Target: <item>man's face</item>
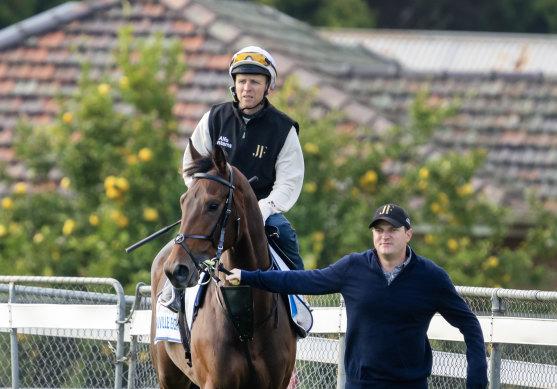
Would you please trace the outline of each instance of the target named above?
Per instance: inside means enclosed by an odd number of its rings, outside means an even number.
[[[263,100],[267,86],[267,76],[259,74],[237,74],[235,80],[235,87],[240,109],[248,108],[243,111],[244,113],[250,114],[254,113],[261,109],[262,105],[257,105]]]
[[[372,228],[374,246],[381,257],[395,257],[404,256],[406,252],[406,246],[412,235],[412,229],[406,230],[404,226],[402,226],[397,228],[385,221],[378,221]]]

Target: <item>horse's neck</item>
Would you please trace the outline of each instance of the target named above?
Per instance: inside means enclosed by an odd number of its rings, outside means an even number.
[[[227,259],[230,263],[228,264],[233,268],[238,268],[246,270],[268,270],[271,263],[269,251],[267,244],[267,240],[264,228],[261,222],[252,222],[247,224],[246,233],[243,234],[235,246],[229,250]]]
[[[246,244],[240,244],[227,251],[227,261],[232,268],[238,268],[246,270],[267,270],[270,266],[270,258],[268,250],[267,243],[265,236],[263,235],[258,241],[242,242]]]

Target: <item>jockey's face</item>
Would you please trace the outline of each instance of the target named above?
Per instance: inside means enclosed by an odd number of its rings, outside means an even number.
[[[263,107],[260,104],[265,96],[265,93],[268,87],[267,76],[259,74],[237,74],[235,78],[235,87],[240,109],[243,109],[243,112],[247,114],[253,114]]]

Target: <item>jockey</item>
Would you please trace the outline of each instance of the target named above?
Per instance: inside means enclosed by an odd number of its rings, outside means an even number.
[[[284,215],[295,203],[300,195],[304,176],[304,159],[298,136],[299,130],[298,123],[273,106],[267,98],[268,93],[275,87],[277,72],[276,62],[266,50],[256,46],[248,46],[235,53],[229,65],[229,74],[233,82],[231,90],[233,100],[215,105],[204,114],[191,136],[193,146],[202,154],[210,154],[214,146],[218,145],[224,149],[231,164],[236,167],[248,178],[257,177],[252,186],[258,200],[264,225],[278,228],[278,246],[289,258],[297,270],[304,269],[304,264],[300,256],[297,236],[293,228]],[[173,304],[173,290],[169,287],[164,289],[159,301],[174,311],[179,304]],[[192,161],[188,144],[184,153],[183,162],[184,169]],[[190,185],[192,178],[183,173],[186,186]]]

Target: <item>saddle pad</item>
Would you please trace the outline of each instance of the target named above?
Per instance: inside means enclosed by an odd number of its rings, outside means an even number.
[[[156,310],[156,332],[154,342],[163,341],[161,340],[172,342],[181,343],[181,337],[178,325],[178,313],[174,312],[160,304],[157,299]],[[194,309],[196,301],[200,288],[199,284],[194,287],[186,288],[184,295],[185,310],[186,318],[190,331],[193,320]],[[165,286],[170,282],[167,279]]]

